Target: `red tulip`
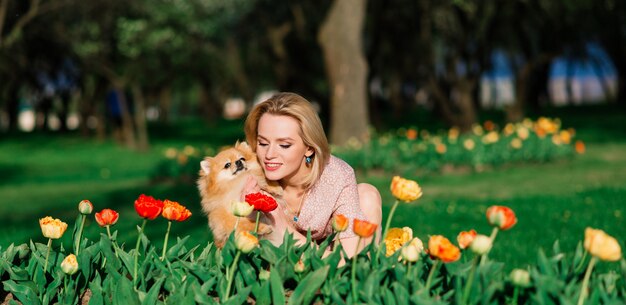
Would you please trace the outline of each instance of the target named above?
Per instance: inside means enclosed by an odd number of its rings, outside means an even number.
[[[114,225],[117,221],[119,217],[119,213],[115,211],[110,209],[103,209],[102,211],[95,213],[95,219],[99,226],[104,227],[111,225]]]
[[[266,213],[270,212],[277,208],[277,204],[276,200],[272,197],[259,192],[255,193],[245,195],[245,201],[249,204],[253,206],[255,210],[260,211]]]
[[[163,209],[163,202],[152,197],[153,196],[148,196],[141,194],[139,198],[134,202],[135,209],[138,215],[149,220],[153,220],[158,217],[161,213]]]

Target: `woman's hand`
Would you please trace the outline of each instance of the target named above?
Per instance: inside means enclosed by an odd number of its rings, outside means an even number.
[[[253,176],[249,176],[245,184],[240,197],[240,201],[245,201],[245,196],[248,194],[260,192],[260,187],[258,184],[257,180]]]

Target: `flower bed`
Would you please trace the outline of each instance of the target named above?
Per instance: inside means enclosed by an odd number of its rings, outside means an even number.
[[[366,171],[376,169],[413,176],[417,173],[422,174],[441,171],[445,169],[464,168],[480,171],[488,167],[495,167],[513,163],[546,162],[570,157],[577,153],[584,153],[585,145],[581,140],[575,140],[575,131],[571,129],[562,129],[560,119],[540,118],[535,121],[528,119],[516,124],[507,124],[501,129],[489,120],[480,125],[475,125],[470,133],[462,134],[455,127],[432,135],[429,131],[412,128],[403,128],[384,134],[373,134],[369,142],[364,143],[352,138],[345,146],[332,146],[332,152],[355,168]],[[197,177],[198,165],[203,157],[214,155],[216,151],[210,148],[202,149],[187,146],[182,149],[169,148],[165,153],[165,157],[153,175],[158,179],[175,179],[193,182]]]
[[[205,246],[195,245],[186,236],[167,246],[172,222],[183,221],[192,216],[186,208],[178,203],[142,195],[135,201],[135,210],[144,219],[138,229],[136,246],[131,250],[116,242],[117,231],[110,232],[121,216],[108,208],[95,214],[95,221],[104,229],[99,238],[91,239],[82,235],[85,220],[93,212],[93,205],[88,201],[79,202],[79,215],[74,226],[72,248],[66,250],[53,242],[64,234],[68,225],[61,220],[46,216],[39,221],[46,244],[34,242],[1,249],[0,274],[6,304],[44,304],[75,304],[88,301],[92,304],[240,304],[244,303],[267,304],[349,304],[362,303],[385,304],[624,304],[626,300],[626,262],[622,257],[620,243],[602,231],[589,228],[584,232],[584,241],[571,253],[563,252],[556,242],[552,255],[539,251],[536,265],[504,273],[505,263],[492,260],[487,256],[498,238],[506,238],[507,231],[515,229],[517,219],[514,212],[506,206],[493,206],[486,210],[486,221],[494,228],[488,235],[472,230],[458,233],[456,245],[444,236],[433,234],[425,244],[414,236],[410,228],[390,228],[396,205],[413,203],[421,197],[422,190],[415,181],[394,177],[390,189],[396,199],[383,229],[384,241],[379,245],[371,244],[352,256],[336,245],[329,254],[324,254],[336,233],[346,229],[351,220],[356,234],[362,238],[370,237],[376,230],[375,224],[338,215],[333,220],[334,233],[318,245],[310,240],[299,246],[288,234],[281,246],[277,247],[265,240],[258,240],[253,231],[231,234],[223,249],[216,249],[211,242]],[[150,230],[150,220],[160,216],[169,220],[164,245],[153,245],[144,234],[144,230]],[[595,265],[603,261],[621,263],[617,271],[601,274],[594,270]],[[245,217],[255,209],[245,208],[245,203],[233,203],[238,216]]]
[[[508,123],[501,129],[491,121],[487,121],[480,125],[474,125],[471,132],[462,135],[456,127],[434,134],[417,128],[399,129],[395,132],[372,136],[372,140],[364,144],[353,138],[346,146],[333,148],[333,152],[356,168],[365,170],[380,169],[396,172],[413,173],[417,171],[422,173],[440,171],[444,168],[467,167],[479,171],[485,168],[520,162],[545,162],[572,156],[576,153],[584,153],[585,145],[581,140],[574,140],[576,132],[572,129],[562,129],[560,120],[541,117],[536,122],[528,119],[516,124]]]

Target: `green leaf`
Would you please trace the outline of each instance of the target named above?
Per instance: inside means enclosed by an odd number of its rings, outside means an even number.
[[[90,298],[89,305],[104,305],[103,291],[101,283],[101,279],[99,273],[96,273],[95,277],[89,283],[89,290],[90,288],[92,294]]]
[[[251,286],[252,288],[252,295],[253,295],[256,302],[256,305],[266,305],[272,304],[270,285],[270,281],[261,281]]]
[[[282,280],[278,271],[273,267],[270,271],[270,286],[272,302],[274,304],[285,304],[285,293]]]
[[[313,299],[317,291],[321,286],[326,279],[329,269],[329,265],[322,268],[314,271],[307,275],[298,285],[289,299],[288,304],[309,304]]]
[[[10,292],[21,302],[25,304],[32,304],[36,305],[41,304],[37,294],[37,289],[35,285],[32,281],[27,281],[19,283],[12,280],[8,280],[3,282],[4,290]]]
[[[165,280],[165,278],[161,278],[154,283],[148,292],[145,296],[141,304],[144,305],[151,305],[156,304],[159,296],[159,293],[163,284]]]
[[[247,287],[237,292],[239,293],[232,296],[226,301],[221,304],[225,305],[239,305],[244,303],[247,299],[250,293],[251,289],[251,287]]]
[[[113,294],[113,304],[124,305],[139,305],[140,303],[138,296],[134,289],[132,282],[128,278],[124,277],[120,277],[120,278],[115,284],[115,291]]]

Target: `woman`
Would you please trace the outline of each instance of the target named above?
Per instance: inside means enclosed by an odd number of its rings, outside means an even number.
[[[245,126],[246,140],[255,151],[268,180],[278,181],[284,190],[283,203],[272,214],[274,230],[268,238],[277,245],[282,242],[285,230],[289,231],[300,241],[304,241],[308,229],[314,240],[322,240],[332,233],[332,217],[337,214],[343,214],[351,220],[357,218],[378,224],[377,234],[379,238],[382,216],[380,195],[376,188],[369,184],[357,184],[354,170],[342,160],[330,154],[330,148],[319,117],[309,102],[299,95],[292,93],[279,93],[255,106],[246,119]],[[356,253],[359,239],[352,231],[352,220],[349,229],[339,234],[339,241],[349,255]],[[242,196],[259,190],[255,182],[251,179]],[[371,238],[362,243],[359,249],[370,242]]]

